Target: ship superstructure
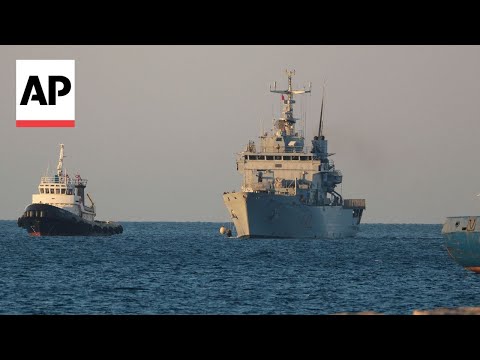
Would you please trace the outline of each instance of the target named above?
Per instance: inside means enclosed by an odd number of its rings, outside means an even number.
[[[63,166],[64,156],[64,144],[60,144],[60,153],[56,173],[52,176],[42,176],[38,188],[38,193],[32,195],[32,204],[48,204],[66,210],[87,220],[94,221],[96,213],[94,202],[90,199],[90,206],[85,205],[85,190],[87,183],[87,179],[82,179],[79,173],[72,178],[64,172]]]
[[[270,133],[264,133],[260,136],[258,146],[254,141],[250,141],[243,151],[238,154],[236,162],[238,171],[243,175],[241,192],[224,193],[223,198],[239,237],[257,237],[330,238],[352,236],[357,232],[365,205],[365,199],[343,199],[341,194],[335,190],[342,181],[342,173],[336,169],[334,163],[330,158],[334,154],[328,153],[328,144],[323,132],[323,119],[324,97],[322,100],[318,135],[313,138],[311,147],[305,146],[304,136],[295,129],[298,119],[294,115],[294,95],[311,93],[311,86],[307,89],[293,89],[292,78],[294,71],[286,71],[288,80],[287,90],[280,90],[275,86],[270,88],[270,92],[282,95],[283,107],[281,116],[274,120],[274,127]]]

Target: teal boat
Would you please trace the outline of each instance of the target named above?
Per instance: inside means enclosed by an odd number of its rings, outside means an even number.
[[[460,216],[458,217],[448,217],[445,222],[442,229],[442,234],[444,237],[445,245],[450,256],[459,264],[467,269],[476,273],[480,273],[480,216]]]

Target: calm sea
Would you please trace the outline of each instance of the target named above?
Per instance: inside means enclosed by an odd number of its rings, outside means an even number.
[[[125,222],[123,234],[110,237],[31,237],[13,221],[0,221],[0,314],[325,314],[371,310],[389,314],[409,314],[415,309],[480,305],[480,276],[465,270],[448,256],[441,237],[441,225],[414,225],[364,224],[356,238],[332,240],[271,239],[251,240],[228,239],[218,235],[219,223]]]

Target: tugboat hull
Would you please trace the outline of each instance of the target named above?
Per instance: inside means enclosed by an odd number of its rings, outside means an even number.
[[[123,228],[120,224],[113,222],[89,221],[84,219],[79,216],[68,211],[48,204],[31,204],[26,208],[24,213],[17,221],[18,226],[26,229],[29,234],[36,236],[83,236],[90,235],[101,236],[118,234],[123,232]]]

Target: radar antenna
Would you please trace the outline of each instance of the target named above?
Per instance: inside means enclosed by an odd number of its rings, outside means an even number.
[[[286,128],[290,129],[290,133],[294,133],[294,125],[298,119],[294,118],[293,113],[293,104],[295,104],[293,97],[295,95],[311,93],[311,84],[310,82],[308,91],[304,86],[304,89],[292,89],[292,76],[295,75],[295,70],[290,71],[285,69],[288,79],[288,89],[284,90],[277,90],[276,86],[276,82],[274,82],[274,87],[270,86],[270,92],[282,94],[282,99],[284,106],[281,118],[279,118],[278,127],[281,131]],[[286,98],[283,96],[286,95]]]

